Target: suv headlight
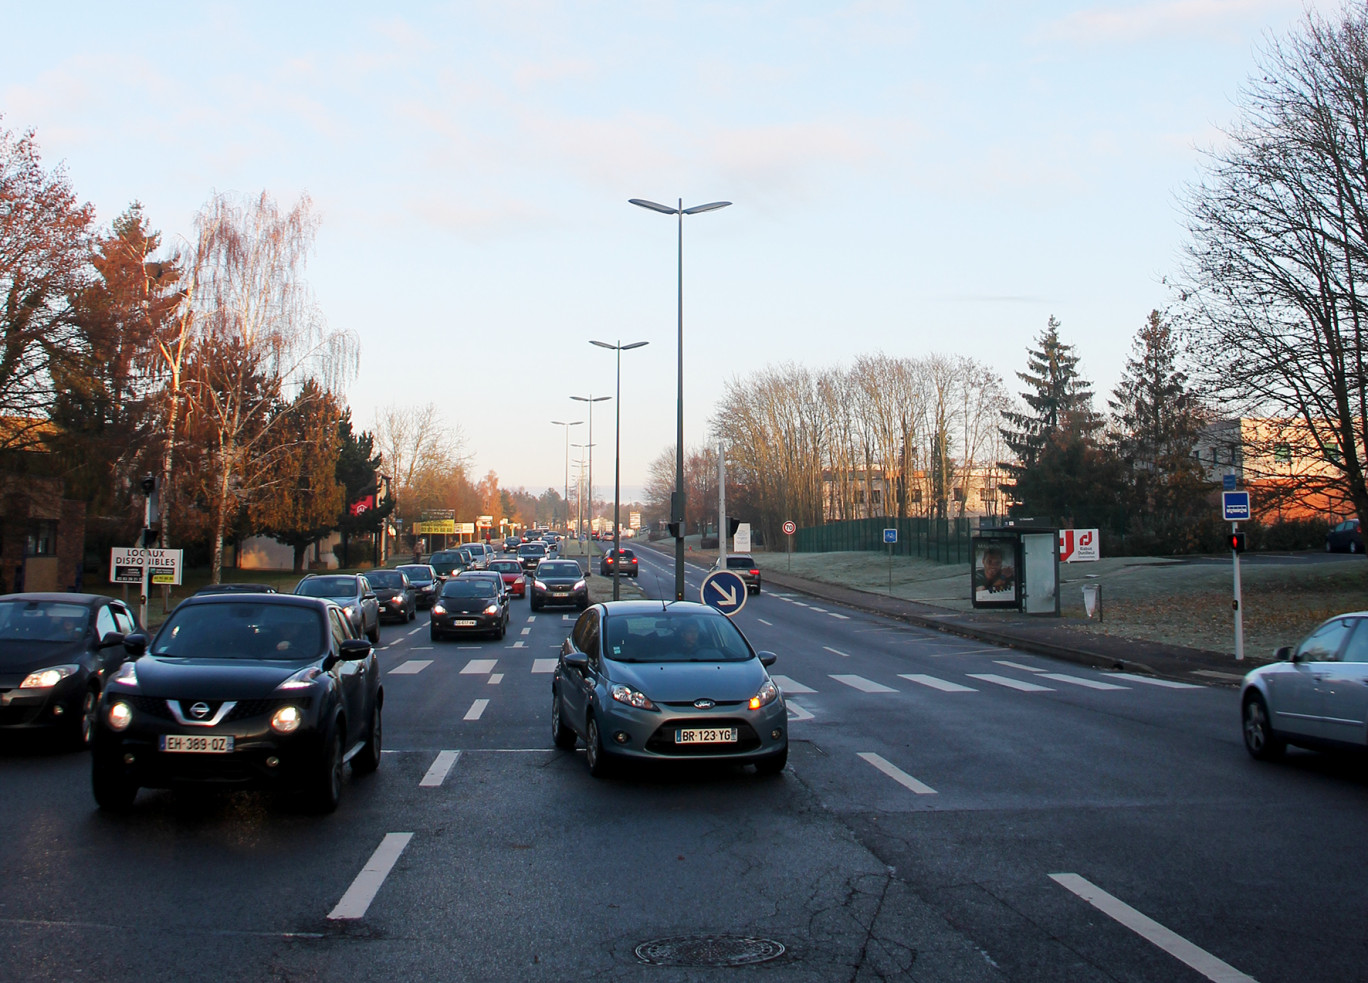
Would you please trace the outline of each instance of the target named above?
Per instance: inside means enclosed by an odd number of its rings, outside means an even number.
[[[135,665],[134,661],[127,661],[120,666],[109,679],[109,684],[115,684],[132,687],[136,687],[138,682]]]
[[[297,706],[287,705],[276,710],[271,719],[270,725],[273,730],[281,734],[289,734],[298,729],[303,719],[303,714]]]
[[[610,694],[615,701],[624,703],[639,709],[652,710],[658,709],[654,703],[642,693],[623,684],[614,684],[610,689]]]
[[[78,667],[74,665],[63,665],[39,670],[28,674],[20,684],[20,689],[50,688],[77,671]]]
[[[484,609],[484,613],[491,616],[499,614],[499,607],[495,604],[491,604]]]
[[[757,692],[750,700],[748,706],[750,710],[757,710],[774,701],[779,696],[779,690],[772,680],[767,679]]]
[[[322,672],[318,667],[309,666],[293,674],[276,687],[280,690],[294,690],[310,688],[313,682]]]
[[[572,589],[576,591],[584,589],[586,585],[586,581],[582,579],[575,583]]]

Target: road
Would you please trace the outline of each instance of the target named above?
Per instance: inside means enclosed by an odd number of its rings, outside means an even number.
[[[681,980],[770,980],[1291,981],[1368,979],[1362,823],[1368,796],[1360,762],[1298,752],[1272,767],[1249,761],[1240,744],[1235,690],[1170,684],[1091,671],[769,591],[750,599],[736,619],[757,647],[779,654],[773,670],[790,701],[792,752],[784,775],[762,779],[747,769],[691,769],[592,780],[582,754],[554,751],[549,734],[550,668],[574,614],[530,611],[520,600],[506,640],[431,643],[424,621],[382,628],[386,752],[378,774],[349,780],[335,816],[308,816],[259,793],[208,795],[143,791],[131,815],[111,818],[94,810],[85,757],[8,741],[0,754],[0,827],[6,831],[5,876],[0,881],[0,980]],[[673,591],[672,560],[642,549],[641,585],[654,596]],[[784,953],[745,969],[699,965],[741,945]],[[646,965],[636,951],[644,942],[682,940],[652,949],[695,965]],[[702,574],[689,570],[691,597]]]

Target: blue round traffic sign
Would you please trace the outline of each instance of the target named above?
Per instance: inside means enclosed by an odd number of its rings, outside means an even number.
[[[743,608],[748,596],[748,588],[740,576],[728,570],[718,570],[706,575],[700,588],[701,601],[728,616],[734,615]]]

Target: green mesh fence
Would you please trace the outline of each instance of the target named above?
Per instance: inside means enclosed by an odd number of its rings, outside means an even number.
[[[970,556],[971,518],[942,519],[885,517],[834,522],[815,527],[799,529],[794,538],[794,552],[887,551],[884,535],[884,529],[897,529],[897,542],[891,547],[895,554],[921,557],[947,564],[967,562]]]

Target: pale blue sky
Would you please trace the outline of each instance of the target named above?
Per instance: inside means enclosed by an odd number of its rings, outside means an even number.
[[[78,195],[107,223],[135,198],[168,238],[190,235],[194,214],[214,190],[313,197],[323,222],[309,276],[329,325],[358,334],[363,368],[347,394],[358,424],[371,426],[381,405],[437,402],[465,434],[477,477],[490,470],[535,492],[564,484],[564,430],[548,421],[584,418],[570,394],[612,394],[614,359],[588,339],[651,342],[623,357],[623,487],[636,491],[651,459],[675,443],[676,220],[628,205],[628,197],[736,204],[685,220],[685,443],[701,444],[724,380],[773,363],[847,364],[858,354],[968,353],[993,366],[1016,393],[1027,347],[1053,313],[1101,398],[1117,383],[1133,335],[1149,310],[1172,301],[1160,279],[1177,271],[1184,235],[1179,193],[1237,111],[1238,94],[1265,33],[1283,34],[1304,15],[1298,0],[1160,0],[1156,2],[663,2],[249,3],[0,3],[6,52],[0,64],[0,126],[35,130],[47,163],[64,162]],[[612,497],[612,402],[594,412],[595,489]]]

